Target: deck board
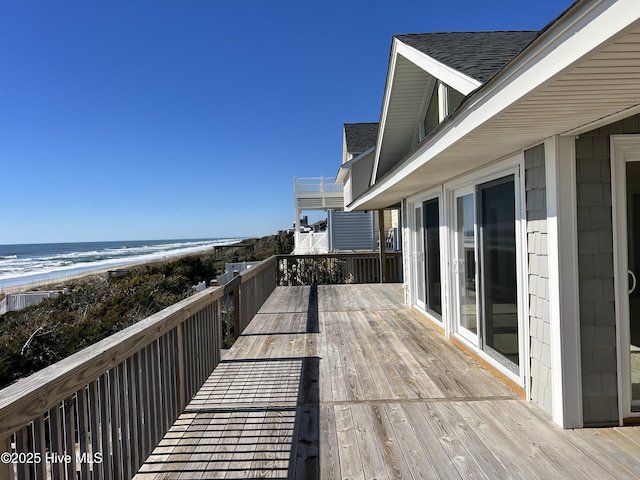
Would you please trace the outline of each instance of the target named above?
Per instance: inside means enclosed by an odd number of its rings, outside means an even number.
[[[401,285],[343,285],[312,287],[278,287],[239,338],[142,467],[135,479],[282,478],[385,478],[500,479],[640,478],[640,427],[562,431],[534,406],[525,402],[471,358],[448,341],[416,312],[401,304]]]

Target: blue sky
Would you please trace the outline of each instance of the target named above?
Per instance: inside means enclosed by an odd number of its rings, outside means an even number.
[[[316,1],[112,0],[104,2],[5,0],[0,8],[0,244],[45,242],[262,236],[290,226],[294,220],[293,177],[334,176],[340,163],[343,123],[378,121],[393,34],[418,32],[541,29],[569,6],[572,0],[500,0],[442,2],[426,1]]]

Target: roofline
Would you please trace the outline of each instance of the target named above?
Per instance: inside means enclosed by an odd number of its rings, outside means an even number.
[[[405,58],[421,68],[425,71],[458,91],[466,96],[483,84],[482,82],[457,70],[450,66],[435,59],[429,55],[403,42],[395,36],[394,38],[398,43],[396,54],[402,55]]]
[[[373,146],[346,162],[340,165],[336,178],[337,180],[341,176],[341,172],[351,169],[354,164],[374,151],[377,147]]]
[[[383,133],[385,129],[388,109],[389,107],[390,95],[393,73],[395,72],[395,68],[397,56],[397,48],[399,41],[393,36],[390,54],[389,65],[386,78],[381,109],[376,146],[381,148]],[[376,183],[376,172],[379,164],[380,148],[377,148],[374,157],[373,167],[369,184],[371,187]]]
[[[505,65],[497,74],[467,97],[460,107],[415,150],[413,151],[374,184],[375,172],[372,176],[372,186],[347,206],[349,210],[364,208],[378,195],[394,185],[417,168],[411,162],[428,150],[433,149],[433,156],[448,148],[461,138],[511,105],[518,102],[524,95],[582,59],[600,45],[611,39],[614,34],[602,39],[602,23],[608,27],[614,26],[616,34],[620,34],[638,18],[628,14],[638,9],[637,0],[578,0],[543,29],[539,35],[521,52]],[[533,83],[532,87],[522,90],[522,83]],[[377,166],[378,151],[374,171]]]
[[[385,86],[381,116],[376,144],[382,146],[382,141],[384,134],[391,93],[398,55],[400,55],[437,79],[442,81],[466,96],[482,85],[481,82],[437,60],[425,53],[403,42],[395,35],[392,40],[392,45],[390,63]],[[373,167],[370,181],[370,185],[376,183],[380,157],[380,149],[375,154]]]

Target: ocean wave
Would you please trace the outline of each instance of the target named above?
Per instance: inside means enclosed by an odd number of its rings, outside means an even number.
[[[225,239],[151,242],[117,242],[117,246],[103,242],[99,244],[78,244],[77,250],[71,250],[67,243],[56,252],[55,245],[49,245],[39,253],[32,251],[30,255],[10,255],[0,256],[0,287],[13,279],[25,279],[35,276],[43,276],[62,277],[70,275],[75,275],[76,271],[87,272],[120,267],[133,264],[142,263],[188,254],[201,252],[218,245],[231,244],[240,240],[232,238]]]

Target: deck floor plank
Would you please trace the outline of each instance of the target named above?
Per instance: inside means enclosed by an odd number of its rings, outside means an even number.
[[[371,478],[408,479],[505,478],[547,480],[573,478],[640,478],[640,427],[562,431],[534,406],[519,399],[516,394],[445,338],[418,313],[401,304],[402,285],[343,285],[311,287],[278,287],[212,373],[136,475],[136,480],[234,478]]]
[[[338,447],[338,440],[337,436],[335,408],[333,405],[320,406],[320,461],[322,477],[326,479],[337,480],[341,480],[341,466],[340,453]]]
[[[414,478],[440,478],[457,479],[462,478],[447,452],[440,446],[438,438],[433,430],[422,415],[411,416],[403,407],[402,403],[385,405],[385,412],[404,457],[404,461],[411,472]],[[420,477],[415,476],[419,473]]]

